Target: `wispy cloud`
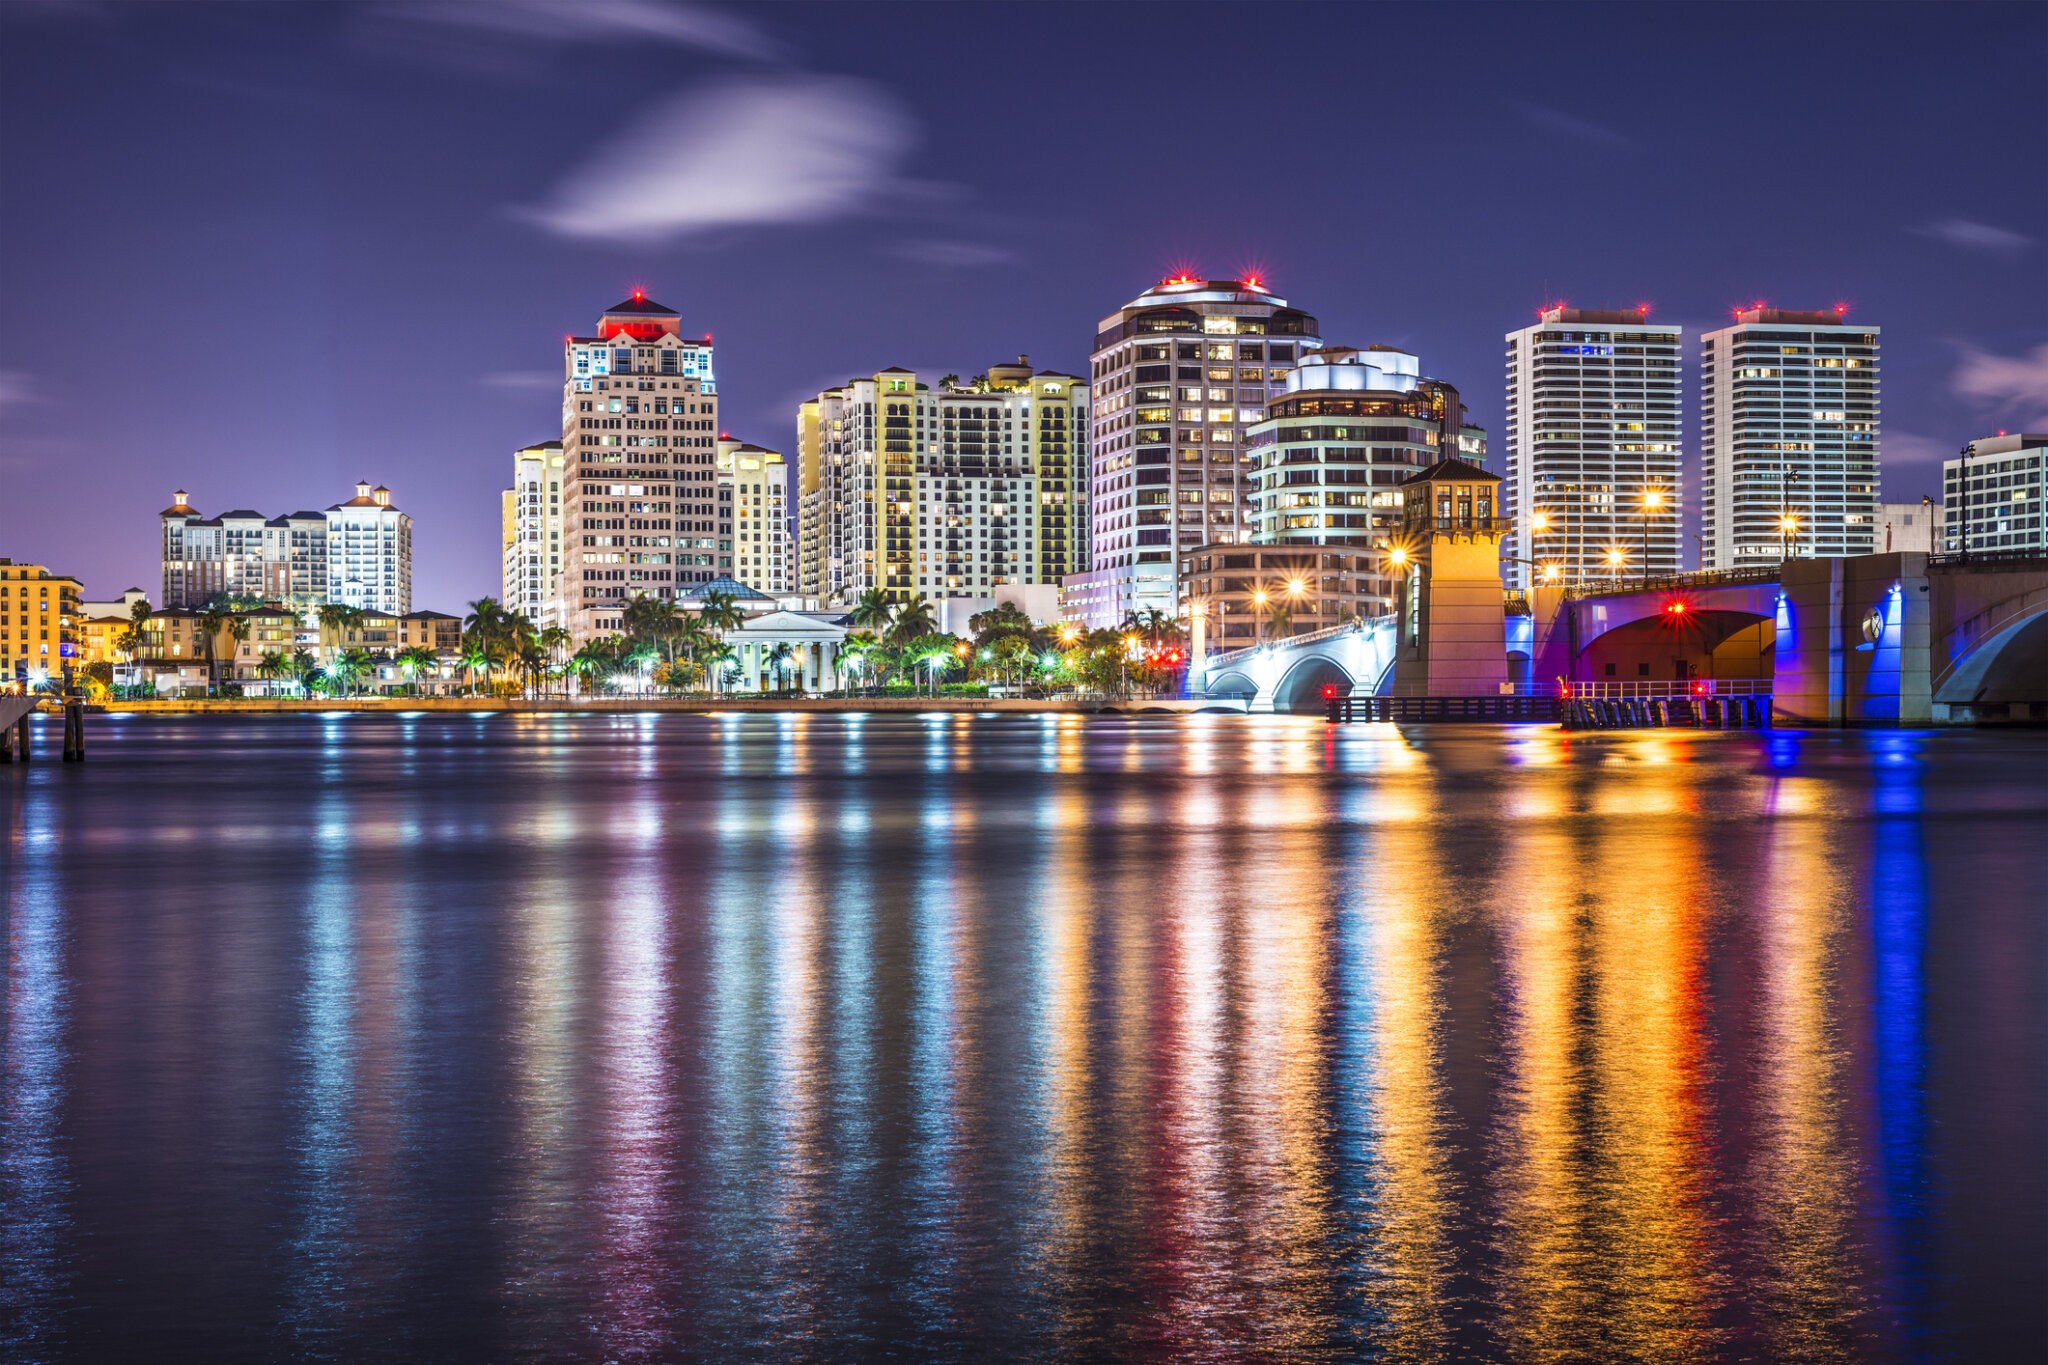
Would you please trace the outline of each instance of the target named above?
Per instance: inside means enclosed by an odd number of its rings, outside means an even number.
[[[1959,218],[1945,218],[1907,229],[1913,234],[1933,239],[1962,250],[2005,257],[2014,257],[2024,253],[2034,243],[2034,239],[2022,233],[1971,220]]]
[[[772,61],[780,56],[780,47],[752,23],[726,12],[684,0],[389,0],[372,8],[372,22],[457,42],[467,40],[500,45],[592,44],[625,40],[660,42],[699,49],[717,55]]]
[[[892,244],[886,251],[893,257],[916,264],[947,268],[970,268],[997,265],[1013,259],[1012,252],[992,245],[952,240],[924,239],[909,239]]]
[[[2013,420],[2030,429],[2048,429],[2048,343],[2042,343],[2029,352],[2016,356],[2002,356],[1965,346],[1951,385],[1960,397],[1984,403],[1995,415]]]
[[[558,391],[562,385],[562,376],[559,372],[542,370],[522,370],[486,373],[478,377],[478,383],[484,387],[512,391]]]
[[[572,238],[649,244],[728,228],[826,221],[859,212],[899,183],[896,171],[915,138],[914,124],[893,96],[868,81],[794,74],[729,80],[656,103],[628,130],[557,184],[545,202],[522,213],[551,232]]]
[[[1632,149],[1636,144],[1636,139],[1613,127],[1590,118],[1546,106],[1515,100],[1507,100],[1507,107],[1527,122],[1551,132],[1582,141],[1615,149]]]
[[[36,402],[38,395],[30,375],[20,371],[0,371],[0,414]]]

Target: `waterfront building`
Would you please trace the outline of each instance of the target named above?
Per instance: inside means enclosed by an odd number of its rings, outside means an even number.
[[[557,579],[555,624],[566,627],[577,644],[623,629],[622,608],[635,596],[673,599],[691,586],[717,577],[717,472],[718,401],[711,338],[685,340],[678,312],[636,293],[600,316],[595,334],[564,339],[562,515],[563,552]]]
[[[564,452],[561,440],[550,440],[515,451],[513,484],[501,494],[502,604],[508,613],[524,616],[537,627],[553,626],[562,552]]]
[[[776,599],[795,593],[794,551],[789,528],[788,463],[781,453],[721,436],[717,448],[719,572],[757,588]]]
[[[1062,586],[1067,617],[1094,627],[1114,626],[1132,612],[1155,610],[1176,615],[1182,560],[1200,546],[1247,541],[1252,527],[1252,484],[1244,458],[1243,432],[1263,418],[1267,401],[1280,390],[1286,370],[1322,344],[1317,320],[1268,290],[1257,277],[1214,281],[1181,274],[1157,283],[1099,323],[1089,364],[1093,395],[1085,570],[1068,573]]]
[[[59,676],[66,667],[83,665],[80,632],[83,620],[81,583],[77,578],[55,573],[43,565],[22,564],[0,557],[0,668],[0,684],[14,683],[40,675]]]
[[[909,370],[890,368],[821,393],[801,406],[798,417],[800,461],[817,475],[818,487],[801,520],[806,535],[801,595],[845,606],[877,587],[894,599],[994,598],[996,587],[1013,584],[1055,584],[1078,557],[1079,492],[1086,448],[1088,385],[1075,375],[1032,370],[1026,357],[996,367],[964,384],[947,375],[934,389]]]
[[[1970,441],[1965,454],[1943,462],[1942,553],[2048,552],[2048,521],[2044,521],[2044,501],[2048,501],[2048,433],[2007,434]]]
[[[1730,569],[1775,564],[1787,556],[1838,557],[1874,553],[1879,525],[1879,328],[1845,323],[1845,310],[1799,311],[1758,306],[1736,311],[1733,325],[1703,334],[1701,406],[1703,569]]]
[[[1418,471],[1465,451],[1474,462],[1484,459],[1485,432],[1464,423],[1464,405],[1454,386],[1421,375],[1418,357],[1393,348],[1377,346],[1365,349],[1327,347],[1311,353],[1285,373],[1282,390],[1268,401],[1263,418],[1245,432],[1245,457],[1250,467],[1250,542],[1260,546],[1318,547],[1316,591],[1335,593],[1304,621],[1340,620],[1387,614],[1392,610],[1395,579],[1384,564],[1385,550],[1402,523],[1400,485]],[[1257,613],[1257,601],[1205,591],[1220,639],[1232,614]],[[1183,599],[1197,600],[1194,580],[1183,583]],[[1200,550],[1202,561],[1215,560],[1214,545]],[[1235,567],[1239,556],[1221,556]]]
[[[366,610],[402,614],[411,610],[412,519],[392,504],[390,489],[358,481],[354,498],[327,508],[328,600]]]
[[[1943,512],[1942,505],[1925,496],[1916,502],[1884,502],[1879,505],[1879,518],[1875,549],[1877,553],[1905,552],[1930,554],[1939,553],[1939,528]]]
[[[1682,328],[1649,322],[1647,310],[1580,310],[1559,305],[1543,309],[1536,324],[1507,334],[1504,513],[1515,522],[1502,553],[1511,584],[1522,587],[1551,568],[1563,582],[1676,573],[1680,566],[1682,387],[1679,355]]]
[[[331,602],[388,610],[410,609],[412,519],[392,504],[390,490],[358,481],[354,497],[322,511],[302,511],[272,518],[246,508],[203,518],[181,488],[160,516],[162,607],[201,607],[222,596],[303,608]]]

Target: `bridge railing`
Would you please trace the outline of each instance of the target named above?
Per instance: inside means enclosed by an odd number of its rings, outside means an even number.
[[[1606,700],[1725,696],[1768,696],[1772,694],[1773,679],[1713,679],[1657,680],[1638,679],[1609,681],[1582,681],[1569,684],[1572,697]],[[1559,686],[1553,683],[1549,690],[1555,693]]]
[[[1651,577],[1622,578],[1603,584],[1581,583],[1567,587],[1565,597],[1576,599],[1626,595],[1644,591],[1700,589],[1778,582],[1781,576],[1780,566],[1773,565],[1767,568],[1701,571]]]
[[[1224,664],[1253,656],[1265,649],[1304,645],[1368,629],[1372,623],[1369,619],[1365,622],[1350,622],[1305,633],[1286,636],[1259,644],[1223,653],[1212,654],[1207,657],[1206,667],[1211,671]]]

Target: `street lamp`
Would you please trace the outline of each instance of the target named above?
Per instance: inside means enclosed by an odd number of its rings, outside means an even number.
[[[1625,550],[1619,547],[1612,547],[1606,552],[1605,559],[1606,563],[1610,570],[1610,578],[1618,582],[1621,570],[1625,563]]]
[[[1642,567],[1644,586],[1648,586],[1650,558],[1648,551],[1648,535],[1651,516],[1662,507],[1664,499],[1663,491],[1653,488],[1645,491],[1642,504]]]
[[[1783,545],[1783,558],[1790,559],[1793,555],[1793,549],[1798,529],[1798,518],[1788,513],[1781,517],[1780,528]]]

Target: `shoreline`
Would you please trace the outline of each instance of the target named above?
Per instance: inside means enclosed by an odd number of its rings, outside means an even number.
[[[93,713],[111,715],[235,715],[357,713],[606,714],[627,712],[702,713],[794,712],[833,713],[1184,714],[1243,714],[1242,705],[1198,699],[1040,699],[952,697],[879,697],[823,698],[793,696],[786,698],[717,699],[660,697],[583,699],[445,698],[363,698],[340,700],[263,699],[202,699],[109,702]]]

